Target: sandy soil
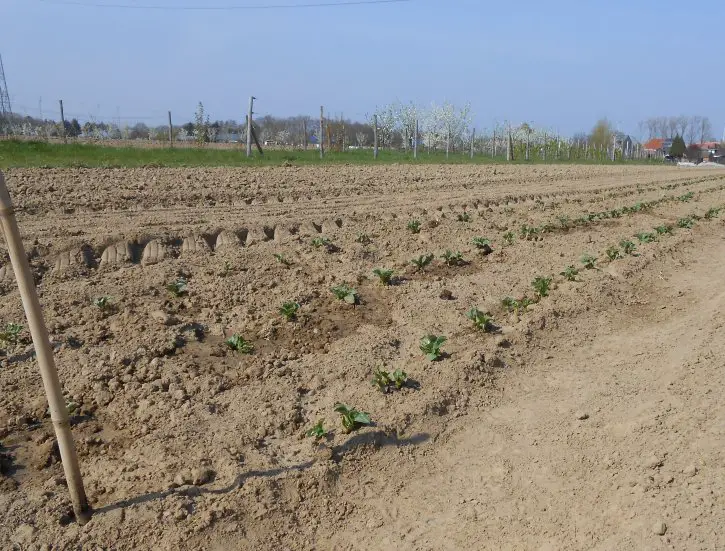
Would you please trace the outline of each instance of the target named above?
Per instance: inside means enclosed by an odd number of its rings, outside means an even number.
[[[725,504],[723,336],[724,225],[709,209],[725,206],[725,174],[650,167],[394,167],[268,168],[264,169],[12,170],[7,175],[39,290],[73,420],[87,491],[97,513],[86,527],[74,523],[28,333],[0,349],[0,515],[0,547],[11,549],[350,549],[725,549]],[[0,242],[0,325],[24,321],[20,301]],[[517,313],[507,312],[500,299],[534,295],[530,283],[535,276],[553,276],[551,295]],[[346,435],[333,408],[340,401],[369,413],[374,425]],[[411,379],[402,390],[383,393],[370,384],[374,368],[403,369]],[[448,337],[441,361],[426,361],[417,344],[428,332]],[[474,305],[494,316],[494,333],[477,331],[464,314]],[[361,300],[356,307],[336,300],[329,289],[343,281],[354,285]],[[626,238],[638,244],[635,254],[609,261],[604,251]],[[235,333],[255,343],[254,354],[230,351],[223,341]],[[633,235],[665,224],[675,229],[641,245]],[[287,323],[277,311],[285,300],[301,304],[297,320]],[[446,249],[462,252],[466,265],[448,267],[437,257]],[[394,268],[396,284],[383,287],[372,273],[373,268]],[[318,443],[304,435],[320,418],[331,433]],[[180,276],[188,279],[188,294],[175,298],[165,287]],[[425,271],[414,271],[409,260],[430,252],[437,258]],[[471,242],[477,236],[490,238],[494,252],[483,256]],[[522,239],[521,226],[547,226],[548,232]],[[581,268],[576,283],[558,274],[571,263]],[[586,252],[597,257],[596,269],[585,270],[578,259]],[[109,295],[112,307],[103,312],[91,302]],[[335,246],[314,248],[313,238],[328,237]],[[696,214],[692,228],[679,228],[677,220]],[[412,218],[421,221],[420,234],[406,229]],[[619,211],[602,219],[589,214]]]

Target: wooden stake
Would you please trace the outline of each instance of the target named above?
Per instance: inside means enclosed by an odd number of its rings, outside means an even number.
[[[374,120],[373,128],[374,138],[374,159],[378,158],[379,151],[378,134],[378,127],[377,114],[375,114],[373,118]]]
[[[168,111],[168,115],[169,127],[168,135],[170,146],[171,147],[173,147],[173,129],[172,122],[171,111]]]
[[[54,361],[48,333],[43,317],[41,307],[15,217],[10,196],[2,172],[0,172],[0,218],[13,268],[31,333],[57,439],[62,463],[76,518],[79,524],[83,525],[90,520],[92,512],[88,504],[81,475],[67,411]]]
[[[307,150],[308,146],[307,125],[306,120],[304,119],[302,120],[303,130],[303,146],[304,150]]]
[[[474,152],[475,136],[476,134],[475,129],[472,129],[471,141],[470,154],[470,158],[473,159],[474,157]]]

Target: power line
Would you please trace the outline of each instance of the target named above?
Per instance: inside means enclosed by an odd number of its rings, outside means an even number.
[[[49,4],[101,8],[179,11],[220,11],[253,10],[293,9],[308,8],[341,7],[368,5],[389,4],[413,2],[413,0],[351,0],[339,2],[321,2],[298,4],[247,5],[215,6],[172,6],[150,5],[116,4],[105,4],[76,0],[37,0]]]

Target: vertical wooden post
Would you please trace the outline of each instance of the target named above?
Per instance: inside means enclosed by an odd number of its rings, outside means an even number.
[[[530,161],[530,139],[531,131],[527,126],[526,137],[526,146],[525,157],[526,161]]]
[[[323,159],[324,155],[324,109],[322,105],[320,108],[319,134],[319,139],[320,159]]]
[[[307,150],[308,146],[308,142],[307,125],[306,119],[302,119],[303,131],[303,146],[304,150]]]
[[[492,158],[495,158],[496,154],[496,132],[495,127],[493,131],[492,143],[491,154]]]
[[[168,111],[168,120],[169,124],[168,137],[170,145],[170,147],[173,147],[173,131],[172,120],[171,111]]]
[[[546,161],[547,157],[547,143],[548,137],[546,133],[544,133],[544,139],[543,156],[543,160]]]
[[[58,101],[60,106],[61,126],[62,136],[65,144],[66,142],[67,144],[67,139],[65,123],[64,112],[63,104],[63,100],[62,99]]]
[[[0,171],[0,220],[29,326],[49,406],[52,421],[56,435],[62,463],[75,515],[79,525],[87,523],[92,513],[87,501],[65,402],[54,361],[53,354],[47,329],[44,321],[41,307],[15,217],[10,196],[3,175]]]
[[[470,151],[470,159],[472,160],[474,157],[474,151],[476,132],[474,127],[472,130],[471,140]]]
[[[247,130],[246,151],[246,155],[249,159],[252,155],[252,131],[253,109],[253,104],[255,97],[250,95],[249,107],[247,119]]]
[[[374,145],[374,159],[378,159],[379,152],[378,131],[378,118],[376,113],[373,118],[373,123]]]
[[[450,128],[447,129],[446,144],[446,159],[450,158],[449,157],[450,145]]]
[[[343,153],[346,149],[346,145],[345,147],[346,141],[346,134],[345,127],[344,114],[341,114],[342,132],[342,149]]]
[[[418,119],[416,119],[415,124],[414,136],[413,147],[413,153],[414,159],[417,159],[418,155],[418,151],[419,131],[419,123]]]

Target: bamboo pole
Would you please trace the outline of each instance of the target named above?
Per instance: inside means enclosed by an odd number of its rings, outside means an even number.
[[[2,172],[0,172],[0,219],[31,334],[49,406],[51,417],[58,443],[61,459],[77,522],[82,525],[89,521],[92,513],[87,501],[67,411],[57,372],[47,329],[43,318],[42,311],[15,217],[10,196]]]

